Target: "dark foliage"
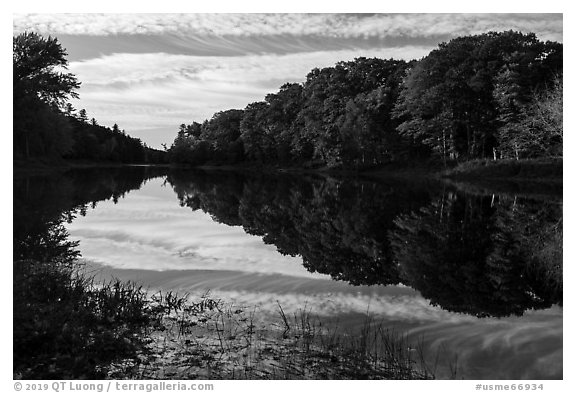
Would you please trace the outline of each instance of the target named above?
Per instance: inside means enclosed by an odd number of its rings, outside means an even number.
[[[116,281],[101,286],[93,283],[91,279],[77,274],[73,265],[61,264],[57,257],[47,263],[34,260],[19,260],[14,262],[13,318],[14,328],[14,372],[22,379],[92,379],[105,377],[104,366],[114,360],[131,356],[142,346],[139,335],[152,316],[147,312],[145,292],[137,286]]]
[[[91,123],[84,121],[79,117],[70,116],[67,120],[72,127],[71,132],[73,147],[64,157],[68,159],[125,163],[165,163],[165,153],[148,147],[142,143],[140,139],[129,136],[115,124],[111,129],[97,124],[96,122]]]
[[[267,95],[264,101],[249,104],[245,109],[220,112],[202,124],[183,125],[168,153],[170,162],[194,165],[244,162],[252,164],[269,165],[363,169],[387,163],[423,159],[431,155],[444,161],[483,158],[529,158],[562,155],[562,43],[539,41],[535,35],[508,31],[456,38],[442,45],[421,60],[408,62],[393,60],[358,58],[353,61],[337,63],[334,67],[311,70],[303,84],[284,84],[277,93]]]
[[[149,148],[138,139],[126,135],[124,131],[120,132],[117,125],[111,129],[99,125],[95,119],[88,121],[86,112],[83,108],[76,116],[74,107],[67,100],[71,98],[78,98],[78,90],[80,83],[73,74],[56,71],[60,68],[66,70],[68,64],[65,51],[56,38],[45,38],[35,33],[26,33],[13,37],[13,140],[14,158],[24,160],[47,158],[52,160],[66,158],[95,161],[103,161],[127,163],[158,163],[165,162],[164,152]]]
[[[562,45],[554,42],[540,42],[535,35],[508,31],[500,33],[492,32],[484,34],[457,38],[442,44],[415,65],[406,77],[395,111],[397,117],[403,120],[398,129],[402,134],[415,139],[428,146],[444,159],[466,159],[510,156],[501,134],[507,132],[507,127],[532,116],[525,109],[535,101],[534,91],[547,89],[562,70]],[[516,132],[527,134],[532,132],[531,127],[526,124]]]

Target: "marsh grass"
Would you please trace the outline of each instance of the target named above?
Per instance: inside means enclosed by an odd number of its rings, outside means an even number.
[[[217,379],[421,379],[434,377],[433,370],[426,365],[418,350],[410,347],[406,336],[391,330],[368,315],[359,331],[344,331],[336,324],[326,324],[305,307],[289,315],[278,302],[276,315],[271,318],[257,308],[237,307],[214,298],[208,293],[198,297],[168,291],[151,293],[136,283],[114,280],[97,283],[92,275],[80,272],[70,264],[54,264],[25,260],[14,263],[14,377],[25,379],[98,379],[103,378],[126,379],[189,379],[194,378]]]
[[[115,280],[97,284],[92,277],[83,275],[69,264],[39,262],[34,260],[22,260],[14,263],[13,315],[14,329],[14,377],[23,379],[100,378],[105,375],[102,367],[114,360],[128,356],[142,347],[141,334],[144,328],[151,324],[153,315],[148,308],[146,294],[142,287],[132,283]]]
[[[191,302],[182,308],[182,312],[173,312],[164,315],[160,330],[152,333],[146,352],[135,361],[133,359],[115,363],[110,369],[109,378],[162,379],[187,379],[191,378],[212,379],[433,379],[435,367],[427,365],[419,345],[411,347],[405,335],[385,327],[383,323],[367,315],[360,330],[343,331],[337,324],[325,324],[306,307],[288,315],[279,303],[276,318],[264,317],[256,308],[249,309],[232,306],[204,295],[199,302]]]

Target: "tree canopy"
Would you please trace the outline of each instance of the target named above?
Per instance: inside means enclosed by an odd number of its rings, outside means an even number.
[[[395,109],[397,117],[403,120],[398,129],[401,134],[417,139],[445,158],[481,158],[493,155],[493,149],[501,150],[498,141],[498,131],[510,123],[516,121],[521,116],[523,108],[530,103],[534,91],[545,87],[562,69],[562,45],[557,43],[539,41],[535,35],[510,31],[457,38],[442,44],[423,59],[408,73]]]
[[[66,51],[55,37],[46,38],[34,32],[25,32],[13,37],[13,112],[14,158],[19,159],[44,158],[66,158],[99,161],[134,162],[161,162],[165,159],[163,152],[146,147],[139,139],[128,136],[115,125],[112,129],[99,125],[95,118],[89,120],[85,109],[76,110],[68,100],[79,97],[78,91],[80,83],[74,74],[66,72],[68,64]]]
[[[479,158],[534,157],[562,154],[562,102],[561,97],[563,48],[561,43],[540,41],[534,34],[505,31],[456,38],[440,45],[422,60],[408,62],[397,60],[359,57],[353,61],[340,61],[333,66],[311,70],[303,83],[286,83],[275,93],[268,94],[263,101],[251,103],[242,110],[223,111],[203,123],[192,144],[178,136],[169,152],[171,162],[204,163],[226,163],[242,161],[268,165],[317,166],[360,169],[396,161],[405,162],[429,157],[457,161]]]
[[[80,87],[80,83],[73,74],[60,71],[67,69],[68,62],[66,58],[66,52],[56,38],[49,37],[45,38],[34,32],[25,32],[13,38],[13,76],[14,80],[13,87],[15,97],[37,97],[45,103],[59,106],[63,106],[65,101],[71,97],[78,97],[76,90]]]

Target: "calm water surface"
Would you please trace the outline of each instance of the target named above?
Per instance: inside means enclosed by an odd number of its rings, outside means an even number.
[[[493,194],[481,190],[465,191],[442,183],[340,178],[305,175],[262,175],[215,171],[169,171],[142,167],[122,170],[84,170],[56,176],[15,179],[15,237],[41,230],[38,217],[49,217],[67,211],[69,239],[78,241],[82,256],[92,270],[103,276],[141,281],[145,286],[201,294],[209,290],[213,297],[240,305],[257,308],[272,321],[277,318],[277,301],[288,313],[305,307],[318,316],[352,330],[362,324],[366,314],[422,343],[427,354],[443,354],[436,373],[441,377],[449,376],[449,363],[457,362],[458,378],[489,379],[562,379],[562,282],[548,272],[545,262],[561,254],[562,199],[561,195]]]

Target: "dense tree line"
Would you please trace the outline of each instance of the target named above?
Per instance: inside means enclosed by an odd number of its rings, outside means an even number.
[[[409,61],[359,58],[330,67],[311,70],[303,84],[291,83],[283,85],[278,92],[266,95],[264,101],[252,103],[242,110],[221,111],[202,123],[182,124],[176,138],[168,150],[170,162],[197,165],[207,163],[229,164],[243,162],[273,165],[322,166],[346,168],[362,168],[390,162],[432,157],[448,160],[465,160],[479,158],[523,158],[562,155],[562,44],[555,42],[542,42],[533,34],[508,31],[461,37],[442,44],[420,61]]]
[[[13,38],[13,150],[15,159],[56,158],[84,159],[95,161],[109,161],[127,163],[162,162],[165,153],[148,147],[137,138],[130,137],[116,125],[112,129],[98,125],[97,121],[93,118],[89,121],[84,108],[76,114],[72,105],[67,101],[71,98],[78,98],[80,83],[73,74],[66,72],[68,63],[65,50],[56,39],[51,37],[45,38],[35,33],[25,32]]]
[[[178,196],[181,205],[210,214],[214,220],[233,226],[242,226],[247,233],[262,237],[265,243],[275,245],[281,254],[301,256],[303,265],[311,272],[318,272],[355,285],[393,285],[401,283],[417,290],[433,304],[451,311],[467,313],[478,317],[520,315],[527,309],[541,309],[562,302],[562,275],[554,273],[562,259],[561,204],[503,196],[466,194],[437,185],[410,184],[396,180],[377,183],[363,180],[354,181],[310,176],[271,175],[181,170],[169,172],[167,179]]]
[[[72,148],[62,156],[65,158],[72,159],[83,159],[95,161],[105,161],[125,163],[161,163],[165,161],[165,153],[161,151],[147,147],[139,138],[135,138],[130,136],[115,123],[112,128],[99,125],[94,118],[87,120],[86,111],[82,109],[76,114],[73,108],[67,106],[67,117],[68,123],[71,127]]]

